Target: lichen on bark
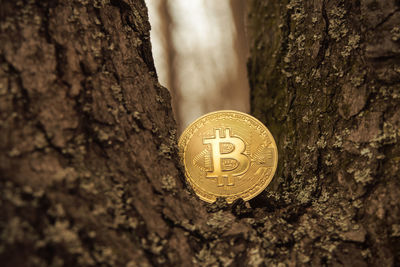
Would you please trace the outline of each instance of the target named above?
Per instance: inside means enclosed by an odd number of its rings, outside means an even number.
[[[399,239],[393,236],[391,228],[400,221],[400,206],[395,196],[400,192],[398,162],[400,125],[399,116],[400,64],[399,58],[400,47],[393,33],[400,21],[399,4],[395,1],[316,1],[312,2],[293,0],[289,1],[252,1],[249,13],[249,26],[251,49],[251,58],[249,62],[249,77],[252,90],[252,112],[268,126],[276,137],[280,153],[280,167],[271,187],[253,203],[270,202],[273,210],[287,221],[292,242],[288,246],[288,252],[275,254],[270,261],[275,263],[295,259],[299,262],[315,265],[327,264],[360,265],[393,265],[400,260]]]
[[[121,266],[152,265],[164,262],[191,263],[188,252],[178,246],[177,239],[187,240],[181,231],[174,229],[175,214],[195,214],[189,207],[194,200],[184,189],[176,157],[173,161],[170,155],[175,155],[176,129],[170,105],[170,94],[158,83],[151,54],[149,34],[150,27],[144,1],[2,1],[0,21],[0,122],[1,228],[0,257],[3,266],[63,266]],[[182,193],[173,195],[171,189]],[[201,210],[196,212],[201,219]]]

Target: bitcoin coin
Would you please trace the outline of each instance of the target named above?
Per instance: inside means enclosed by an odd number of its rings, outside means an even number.
[[[257,119],[247,114],[237,111],[223,110],[206,114],[195,121],[182,133],[178,143],[180,159],[185,168],[186,179],[200,199],[210,203],[216,201],[217,197],[225,198],[227,202],[231,203],[239,198],[247,201],[259,194],[265,189],[272,179],[277,167],[278,155],[277,147],[273,137],[267,128]]]

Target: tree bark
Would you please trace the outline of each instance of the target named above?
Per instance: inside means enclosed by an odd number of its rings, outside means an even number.
[[[249,65],[249,74],[252,91],[252,113],[266,124],[277,138],[280,153],[279,170],[268,190],[252,203],[269,212],[267,216],[274,214],[262,231],[273,245],[267,245],[268,263],[295,262],[300,265],[391,266],[400,264],[400,206],[398,198],[400,191],[399,177],[400,95],[400,1],[389,0],[383,1],[362,0],[358,1],[272,1],[251,1],[249,14],[251,53]]]
[[[198,201],[184,193],[176,156],[176,130],[167,90],[158,84],[151,53],[147,12],[144,1],[31,1],[27,2],[1,1],[0,66],[0,144],[1,232],[0,261],[3,266],[137,266],[153,265],[165,262],[171,263],[190,264],[192,252],[188,248],[189,237],[185,237],[185,229],[174,225],[185,218],[202,219],[202,209],[193,209]]]
[[[166,87],[168,88],[171,95],[171,103],[174,116],[177,123],[177,128],[179,132],[180,127],[180,123],[182,120],[182,116],[180,108],[180,102],[182,97],[179,86],[177,74],[176,51],[173,38],[175,24],[173,19],[171,15],[171,4],[169,0],[160,0],[158,4],[158,13],[160,17],[160,21],[161,27],[160,36],[162,41],[162,45],[165,51],[164,53],[165,57],[166,73]]]
[[[399,7],[396,1],[351,3],[335,1],[250,2],[251,58],[249,65],[253,113],[271,129],[278,142],[280,154],[280,166],[272,185],[261,195],[247,203],[238,201],[229,206],[220,200],[210,205],[198,200],[185,185],[176,152],[176,131],[167,90],[158,84],[150,48],[147,12],[143,0],[67,1],[0,2],[0,171],[0,261],[3,266],[138,266],[161,265],[171,266],[214,265],[232,266],[361,265],[395,265],[399,260],[400,233],[399,210],[399,80]]]

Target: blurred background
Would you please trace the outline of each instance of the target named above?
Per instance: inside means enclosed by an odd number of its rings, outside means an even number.
[[[246,62],[248,53],[245,29],[245,0],[227,0],[223,1],[207,0],[145,0],[149,10],[149,15],[151,26],[151,39],[154,59],[160,83],[171,91],[173,109],[178,125],[179,134],[193,121],[200,116],[211,111],[226,109],[233,109],[249,113],[249,88],[247,78]]]

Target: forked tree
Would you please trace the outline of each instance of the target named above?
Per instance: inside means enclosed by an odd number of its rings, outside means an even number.
[[[196,198],[185,183],[176,148],[176,132],[168,91],[158,83],[151,52],[147,11],[143,0],[110,0],[20,1],[2,0],[0,6],[0,259],[2,266],[147,266],[151,265],[184,266],[200,265],[205,266],[295,266],[300,265],[393,266],[400,262],[399,145],[400,124],[400,3],[394,0],[326,1],[249,1],[247,21],[251,54],[248,66],[252,95],[252,113],[270,128],[279,146],[279,169],[271,185],[260,195],[247,203],[239,200],[229,206],[221,200],[209,205]]]

